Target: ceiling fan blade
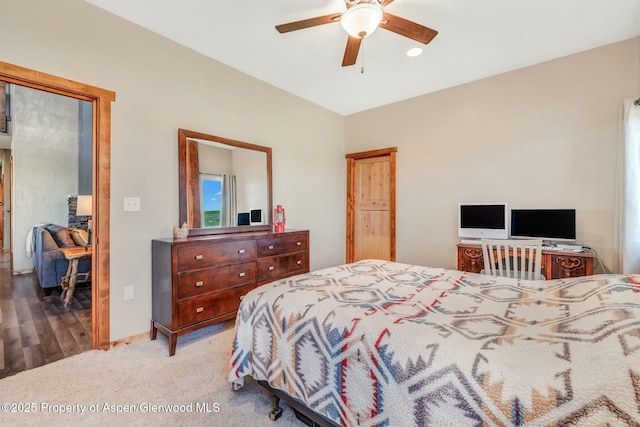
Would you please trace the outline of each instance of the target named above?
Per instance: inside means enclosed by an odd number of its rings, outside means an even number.
[[[356,37],[348,36],[347,44],[346,47],[343,59],[342,66],[350,66],[356,63],[362,39]]]
[[[298,30],[320,25],[327,24],[339,21],[342,14],[338,13],[339,14],[334,14],[317,17],[293,22],[279,25],[275,27],[280,33],[284,33]]]
[[[384,0],[381,5],[383,7],[384,7],[393,2],[395,0]]]
[[[419,42],[425,44],[429,43],[438,33],[437,31],[400,17],[389,13],[384,13],[383,19],[379,26],[381,28],[391,31]]]

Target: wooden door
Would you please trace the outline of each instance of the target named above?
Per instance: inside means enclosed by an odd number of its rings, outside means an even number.
[[[359,260],[371,258],[394,261],[396,257],[395,230],[395,159],[397,148],[392,148],[349,154],[347,156],[347,246],[346,250],[347,262],[354,262]]]

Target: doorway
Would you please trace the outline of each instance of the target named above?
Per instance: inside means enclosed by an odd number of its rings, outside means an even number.
[[[396,240],[395,233],[396,211],[396,147],[377,150],[347,154],[347,219],[346,262],[351,263],[359,260],[372,258],[392,261],[396,260]]]
[[[116,101],[114,92],[0,61],[0,81],[70,97],[90,102],[92,106],[92,134],[93,138],[92,161],[93,228],[93,252],[91,267],[93,273],[91,318],[92,322],[92,348],[106,350],[110,347],[109,332],[109,306],[110,290],[109,267],[110,257],[109,253],[110,157],[111,102]]]

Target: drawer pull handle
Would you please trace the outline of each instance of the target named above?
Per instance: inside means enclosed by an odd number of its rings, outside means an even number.
[[[272,271],[276,268],[273,266],[269,266],[268,269],[270,271]]]
[[[202,307],[198,307],[196,310],[197,313],[199,313],[203,312],[204,308]]]
[[[201,260],[203,259],[203,255],[197,255],[193,258],[195,258],[195,260]]]
[[[268,248],[268,250],[273,250],[274,248],[274,246],[273,245],[269,245]]]
[[[302,264],[302,261],[301,260],[297,260],[296,263],[298,265]]]
[[[297,242],[296,243],[297,246],[301,246],[302,244],[303,243],[299,241]]]
[[[243,254],[245,253],[245,249],[240,249],[239,251],[238,249],[238,254]]]
[[[194,286],[199,287],[203,286],[203,281],[199,281],[194,284],[196,285]]]
[[[239,275],[239,277],[245,277],[246,273],[244,272],[240,272]]]

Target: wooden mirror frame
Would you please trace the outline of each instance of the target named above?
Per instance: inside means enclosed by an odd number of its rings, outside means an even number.
[[[92,288],[92,349],[110,349],[110,180],[110,157],[111,103],[115,101],[115,92],[58,77],[0,61],[0,80],[10,83],[91,102],[93,115],[93,150],[92,157],[93,179],[92,186],[94,219],[93,224],[94,241],[91,265],[93,281]]]
[[[197,143],[190,144],[189,139],[207,140],[235,147],[264,152],[267,160],[267,210],[266,215],[267,223],[263,225],[235,226],[231,227],[209,227],[205,228],[195,227],[189,229],[189,236],[236,233],[256,231],[269,231],[273,230],[272,215],[273,208],[272,201],[272,149],[267,147],[184,129],[178,129],[179,186],[179,224],[187,223],[191,228],[192,224],[200,224],[200,194],[199,171],[197,151]]]

